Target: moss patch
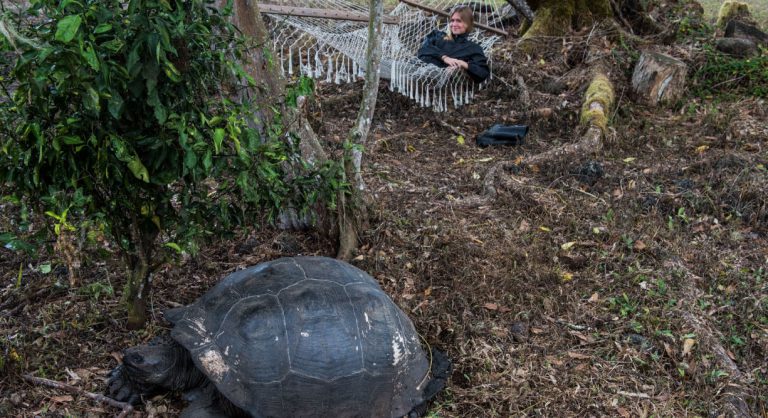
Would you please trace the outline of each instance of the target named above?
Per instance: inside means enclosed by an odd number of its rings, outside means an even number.
[[[579,28],[590,26],[612,16],[613,15],[610,4],[607,0],[592,1],[594,0],[576,0],[575,9],[573,16],[573,23],[574,27]]]
[[[589,126],[589,125],[596,126],[603,130],[607,129],[608,121],[608,114],[614,103],[615,95],[613,84],[604,74],[600,73],[595,76],[586,92],[584,103],[582,107],[580,121],[582,125]]]
[[[748,20],[751,16],[748,4],[740,1],[725,1],[720,8],[716,25],[721,28],[724,28],[731,19],[742,19],[747,18]]]
[[[557,36],[565,34],[569,30],[572,17],[575,10],[575,4],[573,0],[569,1],[554,1],[550,0],[545,2],[536,12],[536,16],[530,27],[525,33],[522,38],[523,40],[538,36]]]

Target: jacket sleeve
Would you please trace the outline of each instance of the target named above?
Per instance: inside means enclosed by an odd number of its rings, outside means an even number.
[[[436,30],[427,35],[417,53],[418,58],[423,61],[440,67],[446,67],[446,64],[442,60],[442,56],[446,54],[442,49],[437,46],[437,40],[444,35],[441,31]]]
[[[479,84],[484,81],[490,76],[490,70],[487,59],[479,45],[476,50],[467,60],[468,67],[467,72],[471,79]]]

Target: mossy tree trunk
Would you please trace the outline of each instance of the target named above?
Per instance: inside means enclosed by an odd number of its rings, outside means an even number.
[[[523,40],[543,36],[558,36],[563,35],[572,29],[576,30],[587,27],[613,16],[610,0],[529,0],[529,5],[536,11],[534,20],[523,36]]]

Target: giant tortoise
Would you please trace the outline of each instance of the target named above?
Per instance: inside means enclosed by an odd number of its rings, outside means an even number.
[[[191,305],[165,311],[165,318],[174,325],[169,337],[159,337],[148,344],[124,350],[123,363],[111,372],[106,394],[118,400],[134,403],[164,391],[183,391],[190,403],[181,414],[187,417],[224,417],[239,416],[264,417],[418,417],[425,409],[425,403],[444,387],[450,364],[446,356],[437,350],[426,353],[411,321],[382,290],[371,276],[345,262],[325,257],[283,258],[232,273]]]

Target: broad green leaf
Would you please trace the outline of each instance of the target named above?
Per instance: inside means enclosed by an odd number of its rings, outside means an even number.
[[[157,104],[154,108],[154,114],[159,124],[164,124],[167,118],[167,111],[165,107],[161,104]]]
[[[78,2],[74,0],[62,0],[59,6],[59,10],[64,10],[68,5],[72,4],[76,4],[80,6],[81,7],[83,7],[82,3]]]
[[[225,135],[225,130],[222,128],[216,128],[214,132],[214,150],[217,155],[220,154],[221,150],[221,146],[223,142]]]
[[[88,87],[87,94],[85,103],[86,107],[93,111],[97,113],[101,110],[100,102],[100,98],[98,92],[92,87]]]
[[[111,30],[112,30],[112,25],[108,23],[101,23],[94,29],[93,33],[96,34],[100,34],[105,33]]]
[[[194,151],[189,151],[185,153],[184,159],[185,167],[189,169],[189,170],[193,170],[197,165],[198,158]]]
[[[172,249],[177,252],[177,253],[182,254],[183,252],[182,248],[177,244],[172,242],[168,242],[170,243],[166,243],[165,246]]]
[[[180,82],[181,80],[180,73],[176,68],[171,62],[166,62],[164,67],[164,71],[167,77],[174,82]]]
[[[210,150],[207,150],[204,156],[202,161],[204,169],[205,169],[206,173],[209,173],[212,166],[212,154]]]
[[[56,40],[61,42],[68,43],[74,38],[82,22],[81,16],[77,15],[71,15],[63,18],[58,22],[57,29],[55,36]]]
[[[44,48],[40,50],[37,56],[37,61],[40,63],[44,62],[48,56],[56,50],[56,48],[52,47],[47,47],[49,48]]]
[[[149,181],[149,176],[148,172],[146,168],[142,163],[140,159],[135,155],[131,160],[129,160],[127,164],[134,176],[138,179],[148,183]]]
[[[124,107],[124,101],[121,95],[117,92],[113,92],[111,97],[108,103],[108,109],[110,113],[114,119],[119,120],[122,114]]]
[[[109,50],[113,52],[117,52],[121,50],[124,45],[123,41],[119,39],[114,39],[109,41],[105,42],[101,45],[104,48]]]
[[[82,139],[80,137],[76,136],[64,136],[57,138],[62,142],[67,145],[79,145],[84,143]]]
[[[91,68],[96,71],[99,71],[100,67],[99,61],[93,48],[91,45],[87,45],[81,54],[86,60]]]

